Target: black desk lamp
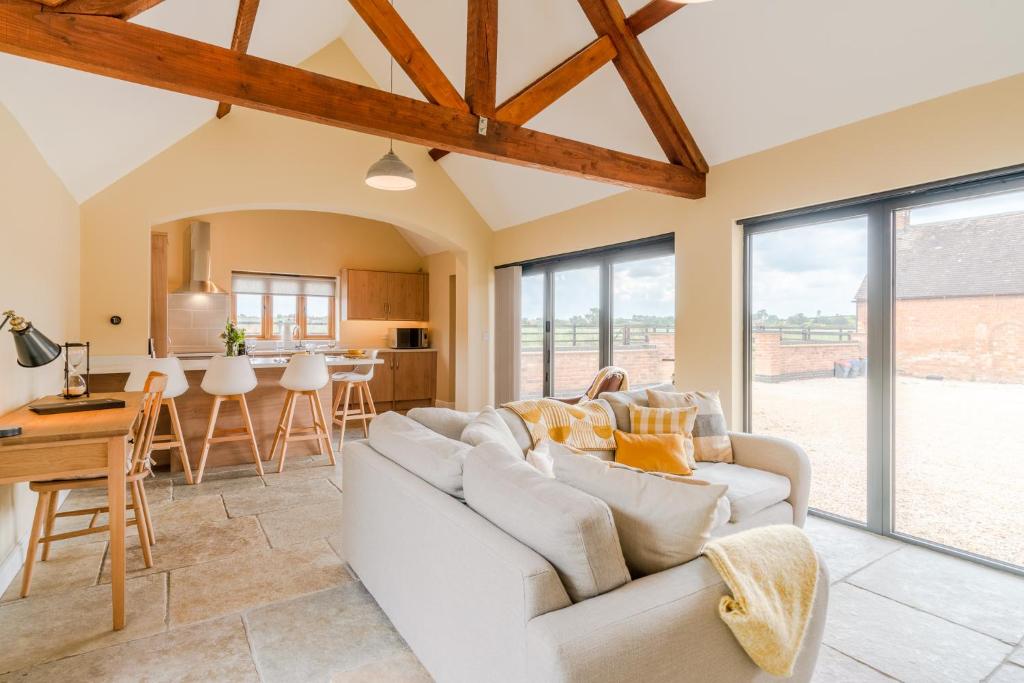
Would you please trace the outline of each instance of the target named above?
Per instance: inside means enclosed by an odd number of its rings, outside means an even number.
[[[43,366],[55,360],[60,356],[62,347],[56,344],[36,329],[30,322],[8,310],[3,313],[4,318],[0,325],[0,331],[10,321],[10,331],[13,336],[19,365],[28,368]],[[0,437],[16,436],[22,432],[20,427],[14,427],[0,426]]]

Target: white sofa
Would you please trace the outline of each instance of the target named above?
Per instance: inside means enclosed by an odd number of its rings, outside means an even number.
[[[347,443],[344,452],[343,543],[346,560],[435,679],[444,682],[544,682],[775,681],[749,659],[718,615],[718,601],[728,591],[711,564],[703,557],[653,575],[638,578],[605,593],[573,603],[552,563],[468,507],[464,502],[434,486],[362,442]],[[722,535],[761,524],[804,523],[810,472],[806,456],[796,445],[778,439],[732,434],[736,465],[704,465],[696,475],[731,484],[731,516],[713,533]],[[792,681],[809,681],[821,646],[828,598],[828,571],[821,562],[816,603]]]

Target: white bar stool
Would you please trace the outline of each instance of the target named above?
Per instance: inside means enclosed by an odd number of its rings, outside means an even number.
[[[163,393],[162,405],[167,407],[171,425],[171,434],[155,435],[152,450],[165,450],[178,449],[178,455],[186,481],[190,485],[194,483],[192,471],[179,418],[174,399],[185,393],[189,387],[180,360],[171,356],[170,358],[147,358],[136,361],[133,365],[124,390],[130,392],[143,391],[150,372],[157,372],[167,375],[167,386]]]
[[[334,373],[331,378],[333,382],[342,382],[346,385],[335,393],[333,409],[333,423],[340,425],[339,451],[343,445],[347,421],[361,419],[363,424],[364,435],[368,435],[368,419],[378,416],[376,410],[368,384],[373,379],[375,364],[371,364],[357,366],[354,371]],[[350,401],[353,388],[358,392],[360,408],[358,413],[350,412]],[[367,356],[372,362],[377,359],[379,350],[371,350]],[[366,411],[368,405],[370,412]]]
[[[257,380],[247,355],[233,357],[221,356],[212,357],[201,384],[202,391],[215,396],[204,441],[198,469],[195,480],[198,485],[202,480],[211,444],[236,441],[248,441],[251,449],[257,471],[262,477],[264,473],[245,396],[250,391],[257,387]],[[239,402],[243,426],[215,432],[216,421],[223,401],[233,401]]]
[[[278,468],[279,473],[284,470],[288,442],[315,440],[319,443],[321,455],[327,454],[331,465],[336,463],[330,439],[330,434],[318,393],[330,380],[325,357],[320,354],[299,353],[292,356],[279,382],[282,387],[288,390],[282,411],[277,426],[269,459],[272,460],[279,444],[281,444],[281,456]],[[313,422],[312,426],[307,428],[292,429],[296,399],[300,396],[307,396]]]

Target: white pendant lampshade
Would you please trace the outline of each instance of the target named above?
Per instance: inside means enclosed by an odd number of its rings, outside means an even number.
[[[369,168],[365,180],[367,185],[376,189],[388,191],[401,191],[413,189],[417,185],[413,170],[396,155],[393,150],[389,150],[383,157]]]

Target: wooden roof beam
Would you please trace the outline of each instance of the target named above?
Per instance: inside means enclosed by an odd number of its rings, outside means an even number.
[[[641,43],[630,27],[618,0],[577,0],[598,35],[607,35],[615,46],[617,54],[613,61],[630,93],[670,162],[684,165],[700,173],[707,173],[708,167],[704,158]]]
[[[125,20],[130,19],[161,3],[164,0],[37,0],[52,11],[64,13],[107,16]]]
[[[487,135],[477,134],[478,117],[468,112],[428,103],[248,55],[109,17],[40,12],[39,5],[0,0],[0,51],[113,78],[341,128],[583,178],[689,198],[704,197],[705,175],[677,165],[648,159],[496,121],[492,122]]]
[[[231,45],[233,51],[243,54],[247,52],[260,0],[239,0],[239,5]],[[216,114],[217,118],[223,118],[231,111],[231,103],[221,102],[218,106]]]
[[[465,112],[469,112],[469,106],[393,7],[388,0],[349,0],[353,7],[429,102]]]
[[[618,55],[609,36],[601,36],[498,106],[495,115],[498,119],[518,125],[523,125],[577,86]],[[638,36],[687,5],[669,0],[652,0],[627,18],[627,22],[634,34]],[[430,156],[436,161],[447,155],[447,150],[431,149]]]
[[[671,0],[652,0],[629,16],[626,21],[633,34],[637,36],[656,25],[679,10],[686,6],[686,3],[678,2]]]
[[[465,93],[465,99],[471,112],[479,116],[491,118],[495,117],[496,103],[497,49],[498,33],[498,0],[468,0]]]

